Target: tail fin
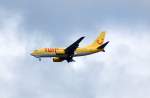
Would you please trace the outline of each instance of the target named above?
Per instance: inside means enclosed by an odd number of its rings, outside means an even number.
[[[96,48],[102,45],[104,41],[106,32],[101,32],[97,38],[93,43],[86,47],[91,47]]]

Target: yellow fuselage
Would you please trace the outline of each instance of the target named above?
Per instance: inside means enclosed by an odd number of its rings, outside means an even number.
[[[30,54],[36,57],[65,57],[66,56],[65,51],[65,49],[63,48],[41,48],[39,49],[34,51]],[[78,56],[82,56],[91,54],[102,51],[101,49],[91,48],[77,48],[74,53],[74,57]]]

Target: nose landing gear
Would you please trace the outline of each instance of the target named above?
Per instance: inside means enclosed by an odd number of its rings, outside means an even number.
[[[41,58],[37,58],[39,59],[40,62],[41,60]]]

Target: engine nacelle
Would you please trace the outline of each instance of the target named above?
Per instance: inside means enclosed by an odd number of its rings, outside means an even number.
[[[62,62],[63,60],[57,57],[54,57],[53,60],[53,62]]]

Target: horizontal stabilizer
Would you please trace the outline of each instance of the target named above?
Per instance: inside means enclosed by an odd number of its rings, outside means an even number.
[[[105,47],[109,42],[108,40],[107,42],[98,47],[97,49],[104,49]]]

